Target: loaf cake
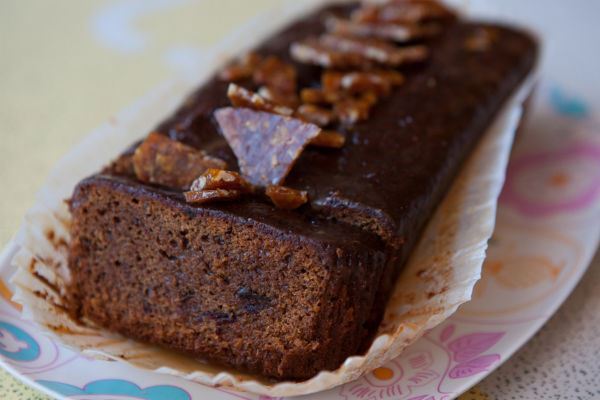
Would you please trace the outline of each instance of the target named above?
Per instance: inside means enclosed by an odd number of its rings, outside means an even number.
[[[426,224],[464,162],[501,107],[534,68],[538,45],[528,34],[509,27],[466,21],[438,3],[420,0],[392,0],[386,3],[330,5],[304,16],[238,60],[232,61],[188,97],[178,110],[139,143],[135,143],[102,171],[79,182],[70,201],[71,223],[69,307],[73,316],[132,338],[165,347],[199,359],[279,380],[305,380],[324,370],[334,370],[348,357],[365,351],[373,339],[393,285]]]

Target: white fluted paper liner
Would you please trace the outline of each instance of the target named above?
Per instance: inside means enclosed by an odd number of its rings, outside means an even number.
[[[28,213],[16,240],[21,249],[13,260],[18,269],[12,280],[16,287],[15,300],[22,304],[25,316],[35,322],[47,333],[65,345],[95,357],[126,362],[138,367],[178,376],[212,386],[225,386],[238,390],[273,396],[292,396],[317,392],[351,381],[396,357],[427,330],[432,328],[452,314],[460,304],[470,300],[473,287],[480,275],[488,240],[493,232],[497,200],[503,181],[509,153],[525,99],[530,92],[534,77],[533,73],[502,110],[464,167],[430,222],[397,283],[375,340],[365,355],[349,357],[336,371],[324,371],[304,382],[276,382],[201,362],[172,352],[125,338],[89,324],[84,326],[72,320],[62,306],[65,283],[69,281],[67,254],[70,215],[64,202],[80,179],[95,172],[134,141],[142,137],[181,102],[183,95],[199,82],[195,79],[181,80],[165,84],[126,110],[111,122],[95,131],[60,161],[39,193],[34,206]],[[207,57],[206,68],[195,77],[204,79],[231,54],[238,54],[293,18],[323,1],[311,1],[298,4],[288,4],[230,36]]]

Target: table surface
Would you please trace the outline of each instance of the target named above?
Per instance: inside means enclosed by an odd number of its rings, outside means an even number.
[[[0,149],[0,183],[3,189],[0,198],[0,245],[5,245],[16,231],[23,216],[32,203],[36,189],[41,185],[51,166],[89,131],[169,77],[179,73],[189,73],[202,63],[202,52],[245,21],[276,4],[282,0],[222,0],[218,2],[202,0],[75,0],[35,1],[3,0],[0,4],[0,118],[4,146]],[[532,340],[512,358],[461,399],[524,398],[600,399],[600,314],[596,312],[600,307],[600,254],[577,289],[559,311]],[[581,48],[593,48],[594,15],[598,15],[600,2],[595,4],[595,13],[583,10],[590,4],[582,0],[571,1],[568,8],[559,0],[547,2],[540,0],[523,3],[507,0],[495,5],[498,14],[530,22],[534,25],[577,21],[578,46],[568,46],[569,37],[549,37],[545,55],[555,60],[553,74],[577,64],[581,71],[600,70],[598,63],[576,62],[583,59]],[[0,399],[46,399],[10,376],[0,369]],[[599,103],[600,90],[592,91],[587,88],[589,102]],[[544,3],[544,15],[537,12]]]

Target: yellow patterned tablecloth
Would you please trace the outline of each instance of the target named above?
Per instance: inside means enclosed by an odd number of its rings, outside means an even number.
[[[237,26],[281,0],[89,0],[85,1],[75,0],[3,0],[0,5],[0,122],[2,137],[0,156],[0,245],[4,246],[15,232],[26,210],[32,204],[35,191],[42,183],[51,166],[88,132],[110,118],[115,113],[173,74],[190,72],[202,62],[198,50],[212,45]],[[577,289],[576,294],[530,345],[476,388],[464,395],[464,399],[489,399],[517,393],[520,381],[509,379],[514,370],[530,363],[537,364],[558,376],[562,369],[554,364],[562,358],[558,351],[564,340],[565,325],[574,328],[590,319],[580,313],[593,313],[592,301],[599,302],[600,263],[597,259],[583,284]],[[0,399],[43,399],[47,398],[24,386],[0,368]],[[591,362],[586,373],[598,375],[598,363]],[[541,378],[527,383],[536,386],[545,381]],[[598,344],[596,335],[587,338]]]

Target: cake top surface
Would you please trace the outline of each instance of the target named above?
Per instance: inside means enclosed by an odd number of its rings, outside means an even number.
[[[399,68],[405,78],[404,84],[372,108],[369,119],[351,124],[335,124],[334,129],[345,135],[345,145],[339,148],[306,147],[284,182],[287,186],[307,191],[311,203],[294,211],[278,209],[262,196],[253,196],[235,202],[187,206],[222,211],[311,235],[323,217],[342,220],[351,224],[364,227],[387,240],[392,240],[403,234],[404,222],[432,193],[449,172],[446,166],[456,164],[457,149],[464,146],[472,148],[478,135],[491,122],[495,113],[517,85],[525,78],[535,63],[537,48],[534,40],[525,34],[510,28],[457,20],[447,24],[443,33],[425,40],[430,54],[425,63]],[[158,132],[224,161],[232,170],[239,171],[238,159],[224,137],[214,116],[215,110],[231,105],[227,95],[229,83],[215,76],[191,95],[177,113],[157,127]],[[255,51],[262,56],[276,56],[295,67],[299,87],[317,87],[321,80],[322,68],[294,61],[290,55],[290,44],[324,32],[326,20],[332,16],[346,17],[356,5],[330,6],[302,19],[275,35]],[[127,180],[129,185],[183,202],[181,192]],[[239,85],[256,89],[251,80],[242,80]],[[327,235],[344,234],[344,229],[327,230]],[[494,39],[488,42],[479,39],[492,31]]]

